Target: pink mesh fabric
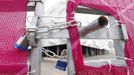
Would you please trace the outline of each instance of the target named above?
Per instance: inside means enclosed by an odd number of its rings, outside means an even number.
[[[78,72],[77,70],[76,75],[127,75],[127,67],[119,66],[117,66],[111,65],[111,69],[109,66],[110,65],[106,65],[99,67],[100,68],[90,66],[82,65],[81,66],[78,70],[77,68]]]
[[[27,60],[27,52],[22,52],[18,50],[17,51],[14,47],[14,45],[17,39],[25,33],[25,29],[26,13],[26,4],[27,0],[0,0],[0,75],[26,75],[27,71],[27,64],[26,66]]]
[[[129,35],[129,39],[125,44],[125,56],[128,58],[132,59],[132,61],[126,60],[127,63],[129,68],[130,74],[130,75],[134,75],[134,37],[133,39],[134,35],[134,21],[133,23],[134,17],[134,0],[102,0],[69,0],[67,6],[67,22],[72,20],[72,17],[74,17],[74,9],[76,9],[78,5],[80,5],[96,9],[107,13],[112,15],[121,23],[126,25],[128,34]],[[80,43],[78,30],[76,26],[72,27],[69,27],[68,29],[71,41],[73,57],[75,66],[76,75],[127,75],[127,67],[123,66],[115,66],[113,64],[109,72],[109,70],[108,65],[103,66],[99,68],[91,67],[92,66],[87,66],[83,64],[82,50],[80,46]]]

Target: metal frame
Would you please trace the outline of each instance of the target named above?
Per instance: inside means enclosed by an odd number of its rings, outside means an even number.
[[[41,71],[41,63],[42,49],[43,46],[41,44],[41,39],[37,39],[35,38],[36,34],[36,30],[35,29],[38,23],[38,19],[40,18],[37,17],[33,17],[32,20],[31,24],[32,22],[32,28],[26,28],[26,30],[27,30],[29,34],[27,38],[28,38],[29,42],[29,45],[33,48],[31,50],[31,54],[29,55],[28,66],[28,70],[29,68],[27,75],[40,75]],[[32,15],[30,16],[38,16],[38,12],[37,14],[36,10],[37,12],[36,7],[38,3],[42,3],[43,5],[42,0],[29,0],[27,6],[27,10],[28,12],[32,12]],[[26,24],[28,24],[27,22]]]
[[[73,75],[75,74],[75,70],[73,60],[70,41],[68,34],[68,32],[65,28],[64,30],[60,30],[56,31],[59,33],[57,33],[53,31],[48,32],[47,34],[45,33],[41,34],[37,34],[37,36],[35,37],[34,35],[33,37],[36,38],[37,44],[37,47],[33,47],[30,59],[31,63],[31,72],[29,72],[29,75],[40,75],[41,67],[41,56],[42,52],[41,50],[43,46],[42,44],[42,40],[45,39],[49,39],[47,38],[51,39],[49,38],[58,39],[56,38],[60,39],[62,38],[67,39],[67,43],[68,59],[67,57],[68,63],[68,75]],[[117,54],[115,55],[119,56],[124,57],[124,41],[128,39],[127,33],[125,27],[119,26],[118,22],[117,24],[110,26],[113,28],[106,28],[93,32],[89,34],[85,37],[81,37],[81,38],[86,39],[113,39],[114,41],[116,52]],[[106,15],[110,16],[107,18],[110,20],[110,24],[113,24],[112,21],[116,21],[114,20],[116,19],[103,12],[97,11],[99,10],[89,9],[88,7],[88,9],[84,7],[85,8],[81,7],[78,7],[80,8],[76,9],[76,12],[79,13],[95,14],[102,15]],[[112,61],[110,61],[114,64],[119,63],[119,65],[123,65],[126,66],[126,64],[124,60],[120,60],[116,59]],[[94,61],[96,62],[90,62],[90,65],[100,65],[104,63],[105,61],[98,62]],[[36,3],[34,7],[32,5],[32,8],[29,6],[28,10],[30,11],[34,9],[35,9]],[[41,1],[39,0],[28,0],[31,1]],[[103,34],[99,37],[98,38],[98,34],[102,33],[100,34]],[[35,14],[34,16],[39,16]],[[37,21],[37,25],[39,24]],[[34,40],[32,39],[32,40],[30,39],[32,41]],[[29,37],[31,38],[33,38],[31,37]]]
[[[128,37],[125,36],[124,38],[123,35],[127,33],[126,32],[122,32],[120,31],[125,31],[126,29],[127,28],[123,28],[121,25],[121,27],[119,26],[115,26],[110,28],[105,28],[98,30],[94,32],[92,32],[86,36],[84,37],[80,37],[83,39],[117,39],[121,40]],[[59,39],[60,38],[65,39],[69,38],[68,32],[67,29],[63,29],[65,30],[57,30],[56,32],[54,31],[53,30],[47,33],[37,34],[37,37],[35,38],[40,39],[47,39],[52,38]],[[98,33],[99,34],[102,34],[100,35],[99,36],[98,38]],[[80,30],[82,27],[79,28],[79,29]]]
[[[78,7],[75,11],[75,12],[80,13],[90,14],[99,15],[111,15],[106,13],[95,9],[89,8],[82,6],[78,6]]]
[[[124,52],[124,48],[125,42],[128,38],[128,37],[127,33],[126,28],[124,29],[120,31],[119,31],[122,38],[123,36],[123,38],[119,40],[120,39],[115,39],[113,40],[114,44],[115,52],[116,50],[116,55],[119,56],[124,57],[125,56]],[[111,24],[112,24],[114,25],[111,25],[111,27],[116,26],[118,26],[118,22],[117,24],[115,24],[112,23],[115,22],[116,19],[112,16],[108,16],[109,22]],[[120,27],[123,28],[125,27]],[[123,26],[123,25],[122,24],[122,26]],[[125,33],[124,34],[124,32],[125,32]],[[122,40],[123,39],[125,40]]]
[[[67,54],[68,52],[67,57],[67,58],[68,63],[67,61],[68,65],[67,69],[69,70],[67,70],[68,72],[67,71],[68,75],[74,75],[75,73],[74,62],[72,56],[72,52],[71,45],[69,37],[67,40]]]

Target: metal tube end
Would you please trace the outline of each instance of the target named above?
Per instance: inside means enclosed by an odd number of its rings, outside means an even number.
[[[104,16],[100,16],[98,20],[99,25],[104,26],[108,25],[108,19]]]

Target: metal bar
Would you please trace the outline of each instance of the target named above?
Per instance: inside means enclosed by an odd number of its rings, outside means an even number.
[[[74,11],[77,13],[83,13],[88,14],[101,15],[110,15],[106,13],[98,10],[86,7],[82,6],[78,6],[78,8]]]
[[[42,47],[40,43],[42,41],[38,41],[38,46],[37,47],[32,49],[31,58],[30,56],[31,60],[30,59],[31,63],[31,74],[29,75],[40,75],[41,71],[41,61],[42,51]],[[33,72],[33,73],[32,74],[32,72]]]
[[[89,54],[89,51],[87,46],[85,50],[86,50],[86,55],[88,58]]]
[[[60,48],[58,44],[57,47],[57,55],[60,56],[59,51],[60,53]]]
[[[98,30],[94,32],[90,32],[92,33],[86,35],[85,37],[81,37],[81,39],[120,39],[118,40],[124,39],[121,34],[121,32],[120,34],[121,28],[119,26],[115,26],[110,28],[105,28]],[[51,39],[49,38],[58,39],[60,38],[61,39],[65,39],[69,38],[68,32],[67,29],[63,29],[65,30],[58,30],[54,31],[56,30],[52,31],[54,30],[48,32],[48,33],[37,34],[37,37],[35,38],[40,39]]]
[[[116,52],[116,56],[119,56],[124,57],[125,56],[124,51],[124,45],[125,43],[122,39],[124,39],[122,32],[121,31],[123,30],[117,31],[120,32],[118,35],[121,35],[122,38],[121,40],[115,39],[113,40],[114,44],[115,52]],[[112,16],[108,16],[109,22],[110,24],[114,24],[113,23],[114,22],[117,20]],[[117,24],[112,25],[114,26],[118,26],[118,24]],[[128,32],[123,32],[126,33]],[[126,36],[125,35],[125,37],[126,37]],[[111,27],[112,27],[112,26],[111,26]]]
[[[114,44],[114,45],[116,56],[126,57],[125,56],[124,50],[125,42],[118,40],[113,40]]]
[[[84,61],[84,64],[88,66],[100,67],[100,66],[108,64],[108,61],[110,61],[112,65],[121,66],[127,66],[127,65],[124,60],[125,59],[102,59],[98,60],[94,60]]]
[[[68,68],[67,66],[68,70],[67,69],[68,73],[67,75],[74,75],[75,71],[73,58],[72,55],[72,51],[71,46],[70,39],[67,39],[67,58]]]
[[[33,47],[31,54],[30,60],[31,62],[31,70],[30,75],[40,75],[41,71],[41,63],[42,51],[42,47],[43,47],[42,43],[42,39],[37,39],[35,40],[37,43],[37,47]],[[39,23],[35,21],[36,25],[35,23],[33,28]],[[38,13],[34,13],[34,16],[38,16]],[[37,4],[41,4],[39,3],[41,2],[37,3]],[[37,11],[38,10],[34,11],[37,12]],[[36,6],[37,6],[37,5],[36,4]],[[36,17],[36,19],[37,19],[37,18]],[[33,36],[33,38],[34,38],[34,37]]]
[[[108,19],[106,17],[102,16],[100,16],[100,17],[93,21],[93,22],[82,28],[81,28],[79,32],[80,36],[84,37],[85,36],[90,33],[103,28],[108,25]]]
[[[126,40],[124,41],[128,40],[128,36],[127,31],[125,25],[120,25],[120,26],[122,30],[121,32],[123,39],[121,40]]]
[[[40,2],[36,2],[35,13],[37,17],[42,17],[44,14],[44,3]]]

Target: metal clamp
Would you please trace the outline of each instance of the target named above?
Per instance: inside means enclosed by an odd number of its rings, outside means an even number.
[[[37,29],[35,28],[28,28],[26,29],[29,34],[28,34],[27,38],[29,42],[29,46],[37,47],[35,46],[37,46],[36,41],[36,35]]]

